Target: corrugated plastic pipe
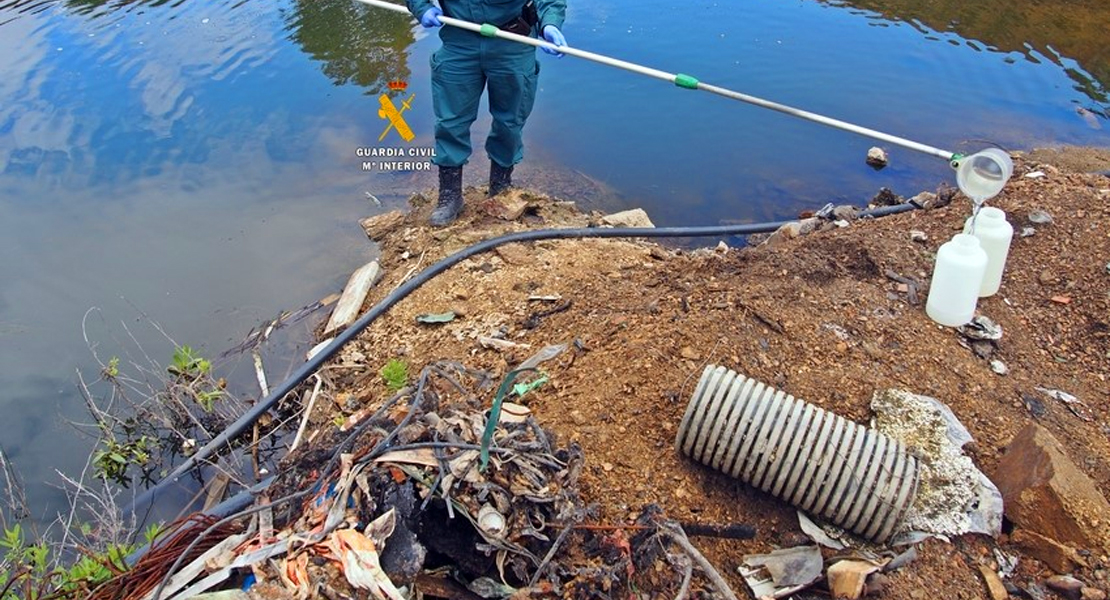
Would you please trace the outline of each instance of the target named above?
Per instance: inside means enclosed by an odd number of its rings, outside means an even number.
[[[899,441],[720,366],[709,365],[705,369],[685,412],[675,441],[678,451],[704,464],[739,479],[801,509],[875,542],[886,543],[897,530],[914,498],[918,480],[918,463]]]

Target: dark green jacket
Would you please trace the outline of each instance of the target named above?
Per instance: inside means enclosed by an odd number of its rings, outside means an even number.
[[[440,0],[440,6],[448,16],[479,24],[487,23],[499,26],[511,21],[520,15],[525,0]],[[539,32],[547,25],[553,25],[561,29],[565,20],[566,0],[535,0],[537,10],[539,17]],[[418,20],[426,10],[436,5],[430,0],[405,0],[410,11]]]

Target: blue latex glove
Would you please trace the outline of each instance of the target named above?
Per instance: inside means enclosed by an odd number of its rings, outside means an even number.
[[[425,11],[420,18],[420,22],[423,27],[428,28],[439,27],[444,24],[437,18],[443,15],[443,13],[441,9],[433,6]]]
[[[566,46],[567,42],[561,31],[555,25],[548,25],[543,28],[543,36],[545,40],[557,46]],[[559,57],[563,57],[564,54],[551,49],[547,47],[541,47],[542,50],[547,53]]]

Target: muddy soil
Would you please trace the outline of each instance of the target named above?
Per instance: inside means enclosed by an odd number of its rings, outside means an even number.
[[[746,541],[695,538],[695,542],[741,596],[748,593],[736,571],[743,555],[804,542],[793,507],[679,455],[673,446],[676,429],[703,368],[711,363],[725,366],[864,424],[873,392],[894,387],[933,397],[949,405],[975,438],[969,453],[982,471],[991,475],[1012,436],[1034,419],[1060,439],[1079,468],[1110,494],[1110,177],[1076,172],[1110,169],[1106,152],[1092,151],[1080,157],[1045,151],[1016,159],[1014,179],[992,204],[1005,210],[1016,231],[1000,293],[979,302],[979,311],[1002,325],[1005,334],[989,359],[1004,362],[1009,372],[1000,376],[951,329],[934,324],[923,312],[936,248],[960,229],[971,208],[961,195],[945,207],[865,220],[777,243],[744,248],[710,247],[693,251],[639,240],[544,241],[509,245],[464,261],[414,292],[371,326],[337,358],[346,402],[323,407],[318,426],[389,395],[378,371],[391,357],[406,360],[412,370],[445,358],[501,376],[546,344],[569,343],[573,348],[544,366],[551,382],[521,399],[562,444],[577,441],[586,455],[581,481],[584,500],[599,505],[599,524],[630,524],[646,504],[660,504],[669,517],[687,522],[751,524],[757,537]],[[445,230],[424,227],[430,207],[422,200],[380,243],[384,276],[367,301],[367,308],[425,266],[478,240],[525,228],[583,226],[598,219],[557,200],[534,201],[523,217],[509,222],[485,213],[481,189],[471,189],[460,221]],[[888,576],[880,595],[886,598],[990,598],[977,566],[994,564],[993,547],[1017,554],[1004,533],[997,541],[980,535],[923,543],[918,560]],[[1089,584],[1108,589],[1107,548],[1086,548],[1091,567],[1075,574]],[[1052,572],[1032,558],[1022,557],[1014,582],[1041,580]],[[1084,402],[1079,414],[1036,391],[1036,387],[1063,389]],[[500,337],[530,347],[499,351],[480,346],[478,336]],[[417,315],[450,311],[459,315],[452,323],[418,325]],[[894,275],[920,283],[915,304]],[[1028,215],[1040,209],[1052,217],[1051,224],[1032,223]],[[639,590],[674,596],[672,585]]]

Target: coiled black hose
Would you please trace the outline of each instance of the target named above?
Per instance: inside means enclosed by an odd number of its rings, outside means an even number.
[[[577,228],[530,230],[512,233],[485,240],[463,249],[436,262],[397,288],[348,327],[331,342],[291,374],[287,379],[271,390],[270,394],[197,451],[160,482],[146,491],[133,502],[124,515],[144,513],[152,506],[160,493],[219,449],[241,434],[286,395],[314,373],[347,343],[356,337],[369,325],[393,306],[431,279],[464,260],[509,243],[556,239],[612,238],[714,237],[774,232],[789,220],[763,223],[709,226],[644,228]],[[859,212],[859,217],[878,217],[905,212],[918,208],[915,204],[906,203]]]

